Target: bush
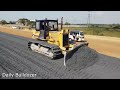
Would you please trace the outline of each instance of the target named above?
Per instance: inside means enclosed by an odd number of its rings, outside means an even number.
[[[17,23],[13,21],[9,21],[9,24],[15,24]]]
[[[19,19],[18,22],[19,23],[25,26],[29,26],[28,25],[30,22],[31,21],[25,18],[21,18],[23,19]]]
[[[113,29],[120,29],[120,25],[116,25],[111,28]]]
[[[7,21],[3,20],[1,22],[0,20],[0,24],[3,24],[1,25],[7,24]]]
[[[103,33],[99,33],[99,36],[104,36],[104,34]]]
[[[94,30],[93,28],[93,35],[100,35],[98,34],[102,31],[98,30],[94,29],[96,30]]]
[[[65,25],[70,25],[70,23],[69,22],[65,22]]]

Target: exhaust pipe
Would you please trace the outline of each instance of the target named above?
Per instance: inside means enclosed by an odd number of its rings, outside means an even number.
[[[61,29],[63,29],[63,16],[61,19]]]

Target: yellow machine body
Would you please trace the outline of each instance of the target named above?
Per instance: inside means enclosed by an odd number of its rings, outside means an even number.
[[[69,44],[69,30],[67,29],[63,29],[59,31],[49,31],[49,35],[46,39],[48,43],[56,45],[60,47],[62,51],[69,51],[71,47],[72,48],[75,46],[73,44]],[[33,34],[34,35],[33,39],[39,39],[40,31],[34,31]],[[63,44],[66,43],[66,45]],[[65,37],[64,38],[64,36],[65,36]]]
[[[69,54],[70,56],[72,52],[73,53],[79,48],[85,45],[88,45],[88,43],[83,43],[77,44],[76,42],[69,40],[69,36],[70,32],[69,29],[64,29],[62,28],[63,22],[62,18],[61,21],[61,29],[58,28],[58,20],[50,20],[44,19],[46,20],[37,20],[36,19],[35,30],[33,31],[32,38],[37,40],[32,41],[32,40],[28,42],[28,48],[31,50],[44,55],[50,57],[52,59],[58,58],[62,56],[64,56],[64,66],[66,66],[66,62],[69,58]]]

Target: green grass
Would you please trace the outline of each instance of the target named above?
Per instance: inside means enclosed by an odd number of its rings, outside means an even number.
[[[72,30],[80,30],[84,32],[84,33],[88,35],[92,35],[105,36],[118,37],[120,37],[120,29],[115,29],[102,27],[92,27],[88,28],[76,27],[71,27],[67,29]],[[63,27],[66,28],[68,27]]]

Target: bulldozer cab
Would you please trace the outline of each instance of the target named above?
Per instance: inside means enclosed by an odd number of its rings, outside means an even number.
[[[46,39],[47,36],[49,36],[49,31],[58,31],[58,20],[50,20],[44,19],[46,20],[36,20],[36,24],[35,27],[36,31],[40,31],[39,39],[43,40]]]

